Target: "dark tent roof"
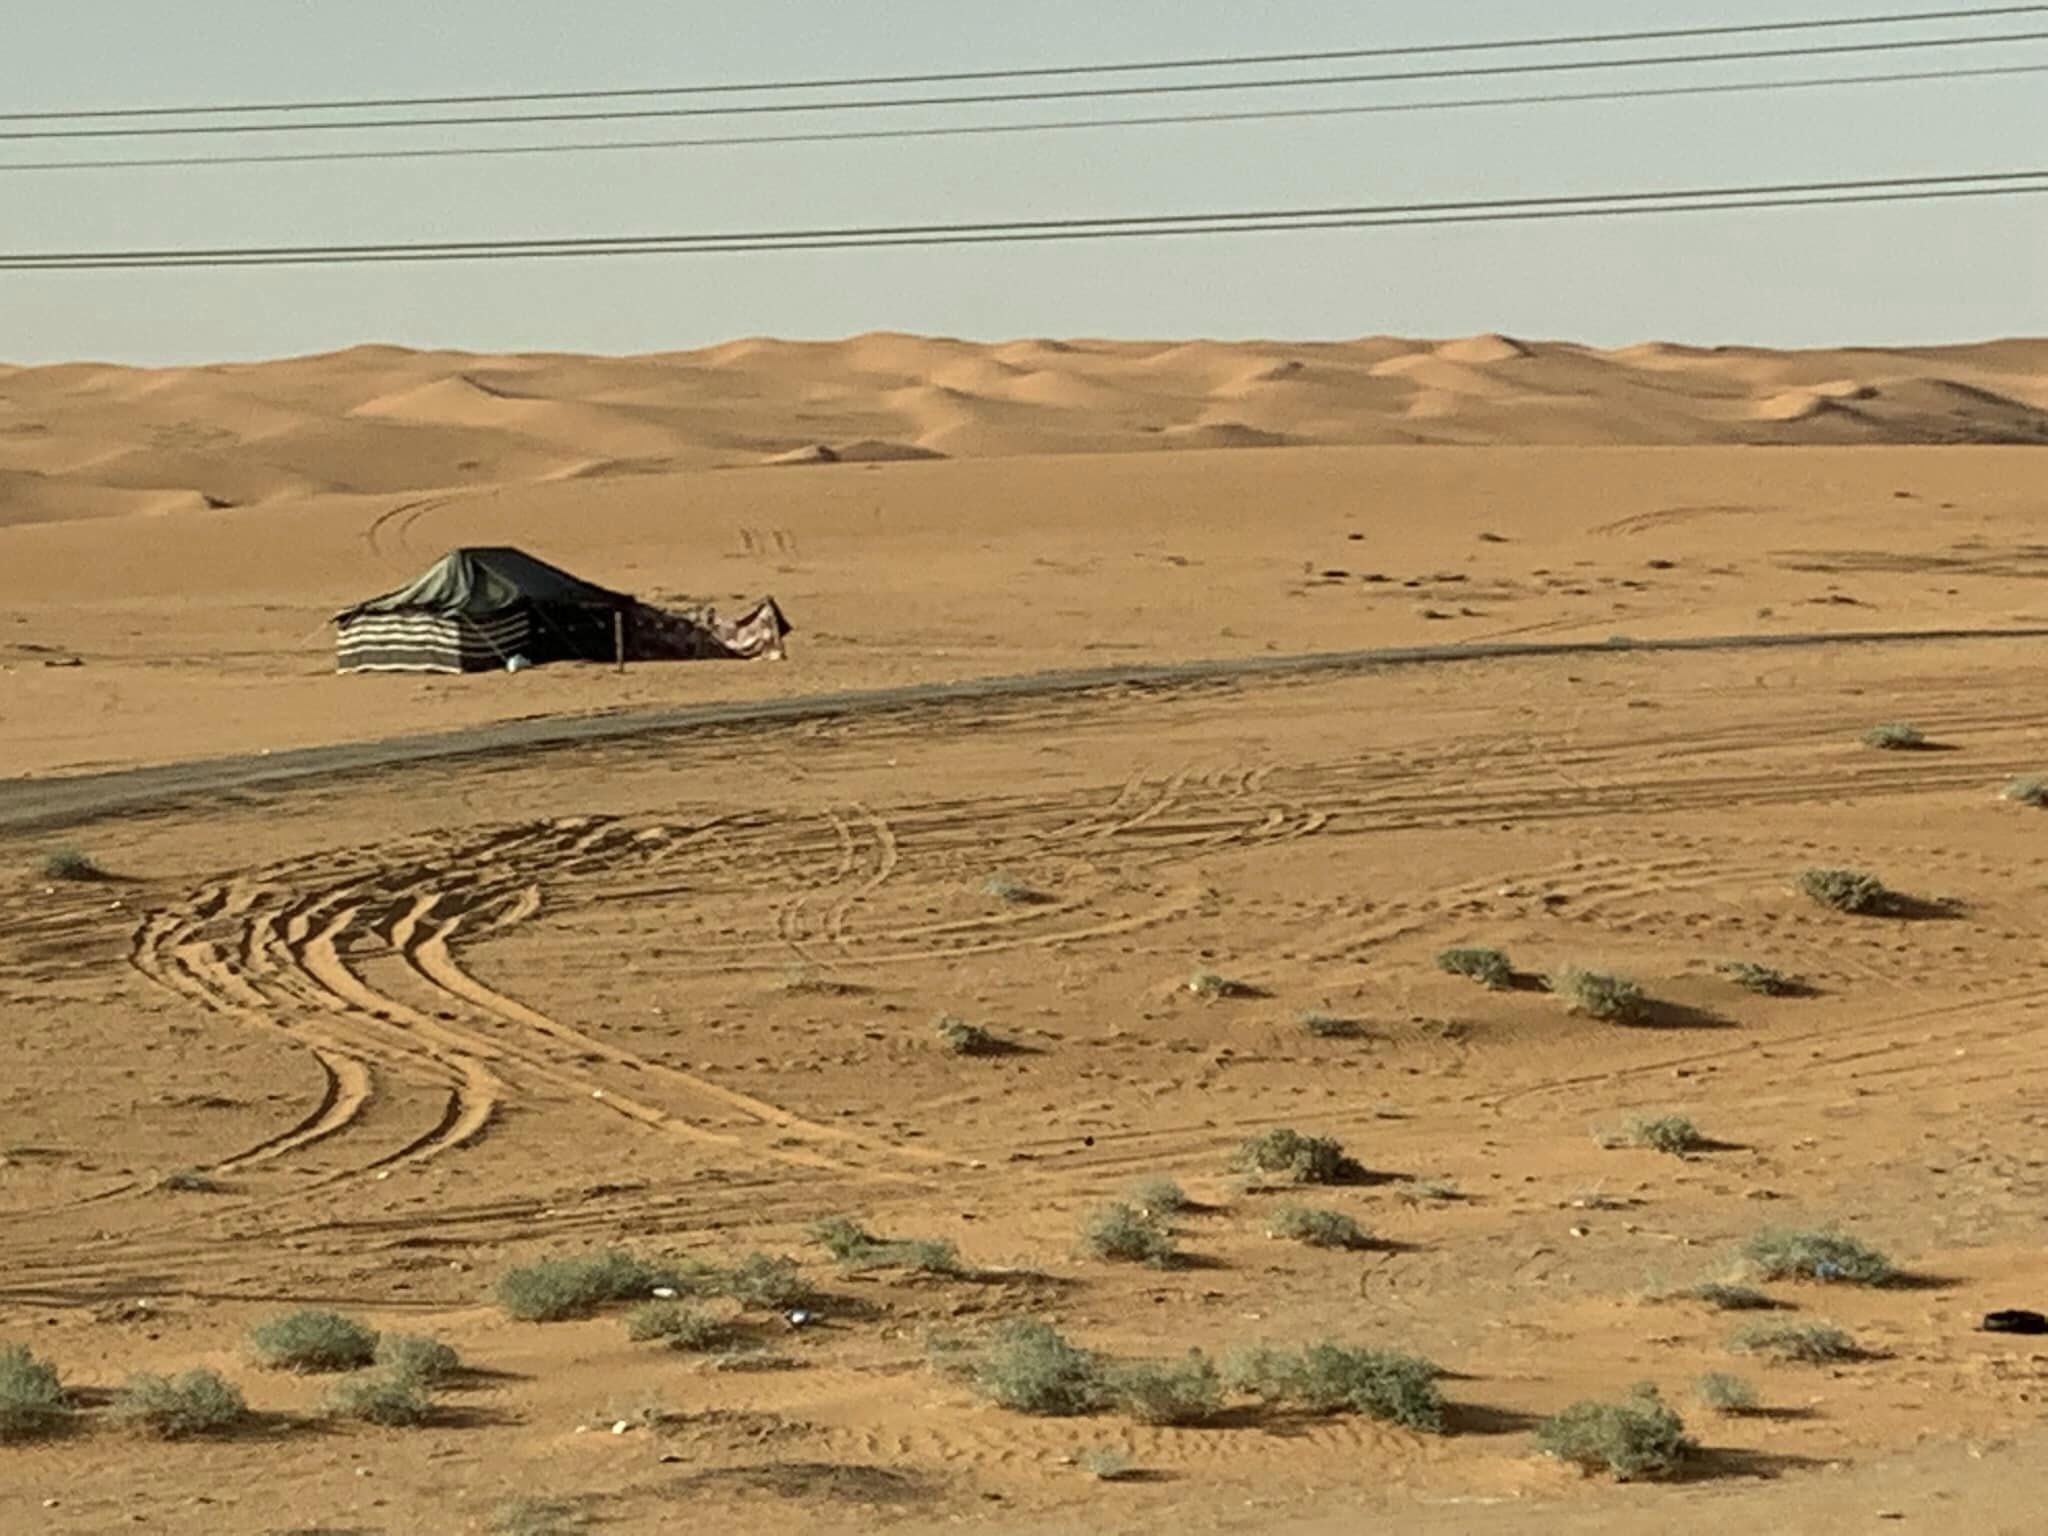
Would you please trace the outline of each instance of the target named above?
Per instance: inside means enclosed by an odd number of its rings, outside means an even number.
[[[443,615],[482,619],[502,614],[526,604],[555,607],[615,610],[632,608],[633,598],[593,585],[512,547],[483,547],[455,549],[407,586],[363,602],[336,616],[339,623],[364,615],[423,610]]]

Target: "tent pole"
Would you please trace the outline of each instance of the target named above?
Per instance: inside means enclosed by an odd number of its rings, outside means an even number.
[[[622,611],[614,609],[612,614],[616,664],[617,672],[624,673],[626,666],[624,615]]]

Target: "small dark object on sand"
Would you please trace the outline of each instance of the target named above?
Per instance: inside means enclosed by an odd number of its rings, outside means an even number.
[[[1983,1318],[1982,1331],[2032,1335],[2048,1334],[2048,1317],[2037,1311],[2022,1309],[2005,1309],[1989,1313]]]

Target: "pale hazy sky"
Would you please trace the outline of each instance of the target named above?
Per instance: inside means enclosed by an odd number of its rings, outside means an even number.
[[[833,336],[880,328],[992,338],[1037,335],[1344,337],[1377,332],[1442,335],[1488,330],[1616,344],[1648,337],[1783,344],[1926,342],[2048,332],[2048,196],[1997,201],[1406,231],[1354,231],[1065,246],[231,272],[0,274],[0,360],[196,361],[314,351],[369,340],[484,349],[660,350],[750,334]],[[349,165],[0,175],[0,247],[10,250],[532,236],[1185,211],[2011,169],[2048,165],[2048,75],[1784,94],[975,139]],[[10,7],[0,59],[0,110],[681,83],[1151,58],[1934,9],[1943,0],[1551,0],[664,0],[67,0]],[[1911,56],[1725,67],[1731,77],[2048,60],[2048,43]],[[1418,95],[1672,81],[1675,71],[1399,89]],[[1230,107],[1388,100],[1389,87],[1227,98]],[[716,123],[582,130],[657,135],[720,129]],[[0,143],[0,161],[44,158],[54,146]],[[1995,31],[2048,27],[2041,16],[1974,24]],[[238,140],[237,148],[299,148],[306,141]],[[124,146],[148,154],[186,143],[162,139]]]

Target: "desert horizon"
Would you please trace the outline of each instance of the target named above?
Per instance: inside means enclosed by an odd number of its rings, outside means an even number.
[[[1704,446],[1725,444],[2032,443],[2048,440],[2048,395],[2040,384],[2048,341],[2017,339],[1921,348],[1774,349],[1647,342],[1611,350],[1485,334],[1438,342],[1376,336],[1343,342],[1125,342],[1035,339],[985,344],[880,331],[824,343],[745,338],[698,350],[613,357],[560,353],[465,353],[370,344],[299,358],[161,369],[90,363],[0,368],[0,518],[8,522],[251,505],[324,494],[375,494],[769,463],[854,462],[1192,448],[1396,445]]]
[[[617,358],[360,349],[252,366],[0,369],[0,987],[8,1005],[0,1333],[62,1369],[78,1432],[7,1447],[0,1525],[256,1536],[347,1521],[370,1532],[658,1529],[680,1502],[743,1530],[1337,1529],[1359,1514],[1434,1530],[1850,1529],[1880,1506],[1997,1515],[1984,1473],[2029,1477],[2036,1367],[1976,1319],[2037,1301],[2029,1055],[2040,895],[2027,876],[2041,748],[2023,705],[2042,630],[2039,447],[2048,443],[2048,342],[1790,353],[1515,341],[989,343],[880,334]],[[795,622],[787,662],[563,663],[471,674],[336,673],[332,616],[466,546],[506,544],[646,602],[731,609],[772,594]],[[1538,1452],[1558,1414],[1653,1382],[1697,1444],[1676,1487],[1621,1484]],[[264,1323],[297,1306],[454,1347],[456,1375],[266,1368]],[[228,1439],[162,1445],[103,1422],[132,1374],[202,1368],[234,1384],[251,1414]],[[1097,1374],[1051,1417],[988,1385],[1021,1324],[1045,1324]],[[1352,1399],[1305,1398],[1284,1352],[1318,1342],[1428,1363]],[[1770,1232],[1843,1237],[1905,1278],[1865,1288],[1755,1259]],[[548,1308],[521,1290],[617,1249],[625,1289]],[[1898,905],[1836,911],[1809,870],[1867,872]],[[1430,661],[1290,672],[1286,659],[1419,646]],[[1143,683],[1034,692],[1033,677],[1175,666]],[[1336,1183],[1259,1137],[1280,1130],[1341,1149]],[[604,734],[523,746],[525,727],[589,718]],[[342,754],[282,780],[261,764],[303,747]],[[408,758],[407,738],[455,731],[461,756]]]
[[[2048,1505],[2043,1004],[2048,738],[2030,704],[2048,646],[2048,174],[2013,146],[2048,141],[2048,4],[1797,11],[1734,0],[1663,18],[1625,0],[1457,7],[1124,3],[560,7],[526,0],[154,7],[76,0],[24,14],[0,60],[0,491],[0,1536],[633,1536],[702,1526],[740,1536],[1639,1536],[1863,1536],[1873,1528],[2033,1536]]]

